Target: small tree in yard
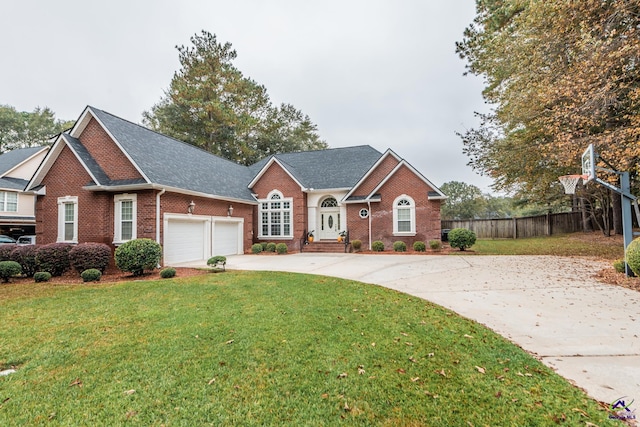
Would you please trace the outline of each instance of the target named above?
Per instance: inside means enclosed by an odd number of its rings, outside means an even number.
[[[450,246],[458,248],[463,251],[467,248],[472,246],[476,241],[476,237],[475,233],[470,230],[462,228],[456,228],[451,230],[448,234],[448,238]]]
[[[117,268],[123,271],[133,273],[134,276],[139,276],[143,274],[145,270],[151,270],[156,269],[161,259],[162,250],[161,245],[150,239],[143,238],[141,239],[135,239],[127,242],[118,247],[115,252],[115,260]]]

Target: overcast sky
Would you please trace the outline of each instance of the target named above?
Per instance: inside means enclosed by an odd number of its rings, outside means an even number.
[[[24,0],[3,2],[0,23],[0,104],[10,105],[21,111],[31,111],[38,106],[51,108],[59,119],[76,120],[87,104],[140,124],[141,114],[161,98],[179,64],[176,45],[190,45],[190,37],[204,29],[217,35],[219,42],[230,42],[239,54],[235,66],[246,76],[265,86],[274,104],[285,102],[308,114],[331,148],[367,144],[381,151],[391,148],[437,185],[454,180],[472,183],[488,193],[491,181],[472,172],[457,133],[477,125],[473,111],[488,111],[481,98],[482,79],[463,75],[465,63],[455,54],[455,42],[461,40],[464,28],[474,19],[475,0],[390,0],[334,1],[264,0],[244,1],[180,0],[113,0],[102,2],[71,0]]]

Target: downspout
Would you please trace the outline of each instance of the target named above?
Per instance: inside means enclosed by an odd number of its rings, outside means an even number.
[[[156,242],[160,244],[161,244],[160,239],[160,211],[161,213],[160,204],[160,198],[166,191],[167,190],[163,188],[160,192],[157,193],[156,198]]]
[[[370,200],[367,201],[369,211],[368,220],[369,247],[369,250],[372,250],[372,231],[371,233],[372,227],[372,215],[371,204]]]

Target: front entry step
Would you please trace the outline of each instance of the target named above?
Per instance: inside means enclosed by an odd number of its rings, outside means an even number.
[[[331,241],[315,241],[303,246],[301,252],[320,253],[345,253],[345,245],[343,242]]]

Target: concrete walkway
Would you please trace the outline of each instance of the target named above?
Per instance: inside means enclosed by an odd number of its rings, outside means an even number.
[[[318,254],[301,253],[284,256],[244,255],[228,257],[227,269],[297,272],[332,276],[375,284],[407,293],[438,304],[485,325],[528,351],[596,399],[608,404],[623,396],[640,403],[640,293],[595,281],[593,274],[607,265],[586,259],[539,256],[473,256]],[[640,409],[640,404],[634,404],[632,409]]]

